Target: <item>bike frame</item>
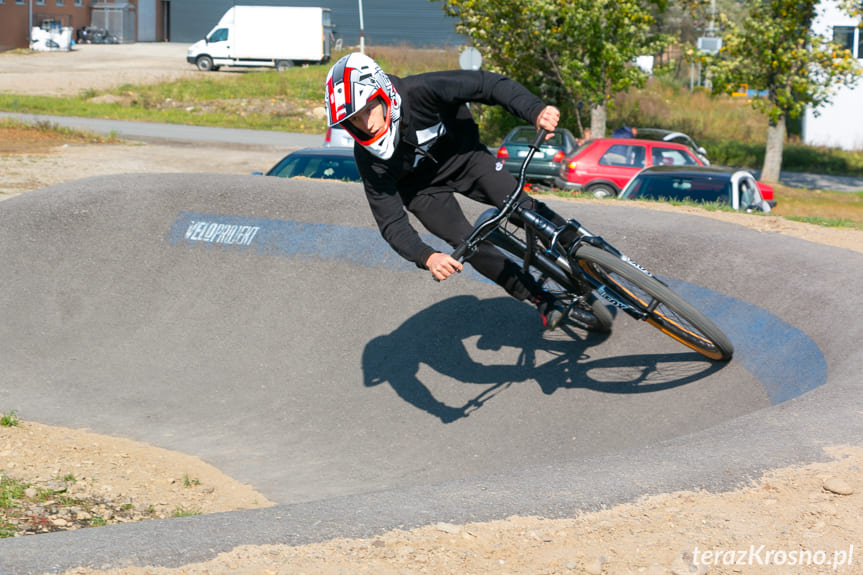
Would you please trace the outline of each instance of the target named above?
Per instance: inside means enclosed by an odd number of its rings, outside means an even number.
[[[532,142],[519,171],[518,184],[495,215],[477,225],[474,230],[453,252],[452,257],[460,261],[468,259],[476,250],[479,243],[487,239],[496,232],[524,252],[523,267],[526,271],[536,261],[537,266],[559,284],[575,292],[589,293],[593,289],[605,300],[640,321],[648,315],[627,303],[624,296],[613,291],[591,275],[572,265],[579,247],[584,243],[588,243],[611,253],[632,265],[644,274],[653,277],[649,272],[599,237],[593,234],[572,218],[562,226],[557,226],[536,212],[525,207],[520,201],[524,193],[525,175],[528,164],[549,132],[539,129],[536,139]],[[523,220],[527,241],[523,241],[505,229],[503,225],[516,214]],[[561,234],[568,230],[575,231],[576,239],[568,249],[560,249]],[[537,248],[537,238],[545,240],[549,248],[542,250]],[[573,282],[581,282],[583,286],[578,286]]]

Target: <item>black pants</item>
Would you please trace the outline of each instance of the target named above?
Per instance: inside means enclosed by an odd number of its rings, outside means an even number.
[[[475,152],[471,157],[462,175],[456,181],[443,185],[434,185],[420,191],[406,202],[407,209],[418,218],[428,231],[442,239],[455,248],[473,231],[473,225],[466,218],[453,194],[458,193],[478,202],[500,208],[509,194],[516,188],[517,181],[494,157],[485,152]],[[542,289],[533,278],[521,270],[521,266],[512,261],[487,242],[482,242],[468,261],[477,271],[502,287],[516,299],[522,300],[539,295]],[[524,196],[527,206],[538,211],[559,225],[564,221],[540,202]]]

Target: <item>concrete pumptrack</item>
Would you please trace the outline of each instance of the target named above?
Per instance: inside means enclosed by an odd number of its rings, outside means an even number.
[[[205,560],[241,544],[301,544],[336,537],[355,537],[442,521],[459,523],[518,515],[566,516],[668,490],[733,488],[767,468],[827,458],[823,446],[861,442],[861,366],[863,254],[693,216],[640,209],[619,203],[582,205],[548,200],[564,216],[573,217],[667,279],[729,334],[737,351],[730,364],[714,364],[648,326],[619,315],[611,336],[542,332],[535,311],[471,272],[439,284],[390,251],[375,228],[359,185],[256,177],[200,175],[130,175],[84,179],[0,202],[1,340],[0,404],[43,423],[121,436],[198,456],[280,504],[274,507],[0,540],[0,573],[32,573],[80,567],[175,566]],[[465,204],[471,218],[483,207]]]

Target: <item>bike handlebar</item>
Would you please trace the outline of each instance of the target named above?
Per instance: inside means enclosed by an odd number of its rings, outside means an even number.
[[[450,256],[461,262],[464,257],[471,254],[467,253],[472,250],[481,236],[487,231],[494,228],[512,212],[525,184],[526,170],[529,163],[536,152],[544,141],[549,132],[544,129],[540,128],[535,139],[531,144],[519,171],[518,183],[514,191],[509,195],[496,215],[475,228],[473,232],[463,241],[457,247]]]
[[[468,250],[468,245],[466,241],[464,241],[452,252],[451,257],[457,261],[461,262],[463,257],[465,256]]]

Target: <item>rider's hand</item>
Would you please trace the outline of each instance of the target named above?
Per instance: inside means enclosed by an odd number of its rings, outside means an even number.
[[[560,119],[560,112],[555,106],[546,106],[541,112],[537,118],[536,123],[536,129],[545,129],[548,133],[545,139],[550,139],[553,135],[553,133],[557,126]]]
[[[439,252],[434,252],[427,260],[425,264],[436,280],[441,281],[445,280],[454,273],[461,272],[463,268],[462,264],[447,254]]]

